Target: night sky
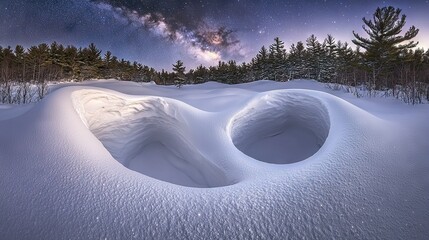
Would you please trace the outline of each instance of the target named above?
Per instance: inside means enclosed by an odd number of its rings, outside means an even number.
[[[27,47],[44,42],[49,43],[55,41],[67,45],[86,46],[93,41],[104,52],[109,50],[118,57],[152,66],[159,70],[163,68],[171,71],[171,64],[180,58],[188,68],[202,64],[207,66],[215,64],[220,60],[249,61],[258,51],[262,45],[269,46],[278,35],[285,43],[288,49],[291,44],[304,40],[314,33],[321,41],[330,33],[338,40],[351,42],[353,30],[362,33],[362,17],[370,18],[376,8],[391,5],[402,9],[402,13],[407,15],[407,30],[412,24],[421,30],[417,38],[420,47],[429,49],[429,0],[389,1],[347,0],[342,1],[324,0],[303,1],[275,0],[224,0],[216,1],[196,0],[192,1],[130,0],[0,0],[0,46],[21,44]]]

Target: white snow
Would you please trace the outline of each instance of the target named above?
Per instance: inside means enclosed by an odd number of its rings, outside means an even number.
[[[81,90],[73,93],[72,95],[75,106],[82,120],[92,133],[99,139],[114,158],[128,168],[158,179],[186,186],[203,187],[211,187],[227,185],[224,172],[215,162],[205,157],[195,145],[191,134],[193,125],[185,117],[183,111],[196,112],[203,115],[195,109],[189,109],[184,103],[158,97],[146,97],[138,99],[128,100],[110,93],[91,90]]]
[[[410,106],[393,99],[371,98],[356,98],[350,94],[330,90],[317,82],[301,80],[284,83],[265,81],[230,86],[212,82],[180,88],[104,80],[60,85],[40,103],[22,107],[0,106],[0,231],[2,239],[274,239],[426,239],[429,234],[429,105]]]
[[[270,163],[291,163],[300,161],[306,159],[318,151],[325,141],[328,135],[330,126],[329,114],[326,108],[317,98],[311,97],[312,92],[284,90],[284,91],[269,92],[262,95],[260,94],[254,99],[232,119],[231,130],[232,139],[236,147],[248,155],[258,160]]]

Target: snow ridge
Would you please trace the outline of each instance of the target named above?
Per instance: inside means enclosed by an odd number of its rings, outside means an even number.
[[[230,86],[214,83],[176,88],[112,81],[101,81],[60,88],[30,109],[20,112],[5,110],[0,113],[11,114],[0,118],[0,150],[0,231],[2,239],[202,239],[336,239],[426,239],[429,233],[429,181],[429,151],[427,118],[429,111],[425,105],[415,108],[395,104],[376,103],[372,100],[333,96],[314,81],[299,81],[280,83],[266,81]]]

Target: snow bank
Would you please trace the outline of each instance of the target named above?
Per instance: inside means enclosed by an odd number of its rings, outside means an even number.
[[[413,107],[397,102],[384,103],[371,99],[358,99],[343,93],[340,98],[324,91],[329,91],[313,81],[278,83],[267,81],[232,86],[213,83],[180,88],[111,81],[93,82],[59,88],[36,105],[20,110],[9,108],[0,110],[0,237],[4,239],[202,239],[352,239],[426,239],[429,234],[429,158],[428,125],[429,107],[425,105]]]

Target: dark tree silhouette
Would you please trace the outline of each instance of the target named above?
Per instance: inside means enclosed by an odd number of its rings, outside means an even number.
[[[399,35],[406,23],[406,15],[401,15],[401,9],[390,6],[389,7],[377,8],[371,21],[363,18],[365,24],[363,28],[370,38],[365,38],[353,31],[353,33],[356,39],[352,40],[356,45],[361,47],[366,50],[364,56],[368,62],[372,72],[373,83],[378,87],[382,84],[376,79],[387,72],[384,72],[391,70],[392,64],[398,57],[400,52],[404,50],[416,47],[418,43],[410,40],[414,38],[418,33],[420,31],[413,26],[402,36]]]
[[[173,70],[175,74],[175,78],[174,81],[175,85],[179,88],[181,88],[184,83],[185,85],[186,81],[185,74],[186,68],[181,60],[179,60],[174,64],[173,65]]]

